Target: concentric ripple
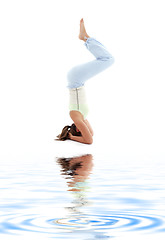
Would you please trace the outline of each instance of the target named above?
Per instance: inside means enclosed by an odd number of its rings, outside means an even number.
[[[17,216],[15,215],[11,216],[11,215],[7,218],[3,219],[3,221],[1,220],[0,227],[0,232],[7,233],[17,234],[18,232],[16,231],[19,231],[20,234],[22,230],[23,231],[36,232],[42,233],[46,233],[50,234],[51,233],[55,233],[53,226],[49,223],[51,221],[45,216],[46,217],[39,215],[34,214],[36,215],[23,215]],[[2,219],[3,216],[1,216],[1,218]]]
[[[107,215],[92,215],[72,216],[68,218],[55,219],[46,217],[39,215],[33,215],[17,216],[8,215],[8,218],[1,220],[0,229],[1,232],[6,233],[13,233],[17,234],[17,232],[25,231],[45,233],[52,234],[57,233],[57,229],[62,229],[60,228],[71,230],[83,230],[96,229],[100,230],[113,229],[120,229],[124,231],[143,231],[147,230],[151,231],[164,230],[160,228],[164,225],[165,220],[159,216],[150,216],[131,214],[119,214],[115,214]],[[1,215],[1,219],[4,217]]]
[[[105,228],[112,229],[122,229],[135,231],[150,230],[155,230],[159,228],[164,224],[165,220],[159,216],[150,216],[131,214],[116,214],[112,215],[95,215],[89,216],[91,215],[79,217],[74,217],[59,219],[53,220],[53,223],[58,225],[60,227],[64,227],[70,229],[70,228],[75,229],[75,228],[80,229],[88,228],[107,229]]]

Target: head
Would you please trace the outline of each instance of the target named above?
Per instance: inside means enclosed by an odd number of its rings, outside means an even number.
[[[60,134],[56,137],[59,138],[55,140],[59,140],[64,141],[68,139],[69,139],[69,132],[74,136],[82,136],[80,131],[77,130],[79,129],[77,129],[75,124],[74,123],[70,126],[68,125],[63,128],[61,134]]]

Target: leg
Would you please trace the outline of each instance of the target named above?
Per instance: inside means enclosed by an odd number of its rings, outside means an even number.
[[[86,118],[84,121],[88,128],[92,136],[94,135],[93,129],[92,128],[90,124]]]
[[[90,38],[88,34],[87,34],[85,30],[84,33],[79,35],[80,39],[85,41],[85,45],[88,50],[93,54],[96,59],[87,63],[79,65],[73,68],[69,71],[67,76],[68,80],[68,87],[71,88],[77,88],[83,86],[86,81],[87,80],[92,77],[103,71],[112,65],[114,61],[114,59],[104,46],[104,45],[100,43],[100,42],[93,38]],[[85,28],[80,27],[83,29]]]

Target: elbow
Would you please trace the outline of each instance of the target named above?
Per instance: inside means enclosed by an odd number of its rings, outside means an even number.
[[[87,144],[91,145],[93,142],[93,138],[89,138],[91,139],[86,140],[86,144]]]

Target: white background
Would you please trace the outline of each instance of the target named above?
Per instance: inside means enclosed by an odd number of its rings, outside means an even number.
[[[0,152],[0,156],[13,158],[20,155],[47,153],[50,149],[55,152],[61,149],[65,152],[67,147],[75,149],[80,145],[73,142],[55,142],[54,139],[64,126],[71,123],[68,112],[68,94],[66,78],[67,71],[74,65],[92,60],[93,56],[88,52],[82,42],[78,39],[79,27],[79,21],[83,16],[87,31],[90,36],[96,38],[106,46],[115,58],[115,63],[112,67],[86,83],[87,95],[90,109],[89,120],[95,132],[93,145],[88,147],[116,155],[135,155],[156,156],[162,159],[165,155],[165,81],[164,61],[165,51],[165,42],[164,29],[165,17],[163,0],[82,0],[63,0],[59,1],[51,0],[13,0],[0,0]]]

